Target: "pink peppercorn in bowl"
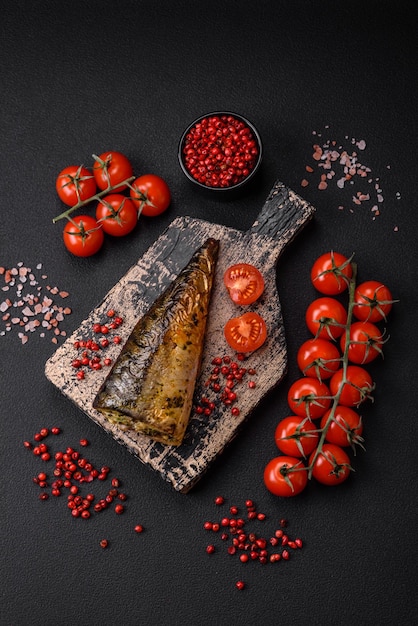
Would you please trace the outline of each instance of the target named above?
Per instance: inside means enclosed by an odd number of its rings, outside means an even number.
[[[260,166],[262,158],[262,142],[258,132],[251,122],[242,116],[231,112],[213,112],[200,117],[190,124],[184,132],[179,143],[178,156],[180,165],[187,178],[194,184],[203,189],[219,193],[229,194],[234,191],[240,190],[254,178]]]

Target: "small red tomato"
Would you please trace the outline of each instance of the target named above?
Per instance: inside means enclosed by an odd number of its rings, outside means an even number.
[[[142,215],[152,217],[157,216],[164,212],[169,207],[171,200],[171,192],[166,182],[159,176],[152,174],[145,174],[135,179],[132,184],[130,191],[131,198],[138,212],[138,215]]]
[[[133,169],[131,164],[127,157],[119,152],[115,151],[109,151],[101,154],[97,157],[95,155],[95,162],[93,167],[93,171],[97,186],[103,191],[110,187],[113,187],[133,176]],[[122,185],[112,190],[117,193],[125,189],[127,185]]]
[[[82,215],[74,218],[69,221],[64,228],[63,235],[64,244],[69,252],[78,257],[87,257],[93,255],[99,251],[103,244],[104,240],[104,235],[100,224],[91,216]]]
[[[351,471],[350,460],[346,452],[340,447],[331,443],[327,443],[322,446],[322,450],[318,454],[314,463],[315,453],[317,452],[313,452],[309,460],[309,465],[313,464],[312,476],[319,482],[325,485],[331,486],[340,484],[347,479]]]
[[[223,276],[224,284],[230,297],[234,303],[242,306],[252,304],[260,297],[264,290],[264,280],[262,275],[256,267],[246,263],[238,263],[227,268]]]
[[[271,460],[265,468],[263,477],[266,488],[273,494],[277,496],[288,497],[296,496],[304,490],[308,481],[308,475],[307,468],[300,459],[289,456],[280,456]]]
[[[120,194],[111,194],[101,199],[96,208],[96,220],[101,224],[103,229],[107,234],[118,237],[127,235],[134,229],[138,221],[136,208],[130,199]]]
[[[352,446],[363,441],[361,437],[363,430],[363,425],[361,416],[351,408],[346,406],[338,405],[333,413],[331,422],[329,423],[325,437],[326,441],[344,447]],[[320,428],[324,429],[332,413],[332,408],[323,415],[320,424]]]
[[[297,362],[300,369],[305,376],[312,377],[316,377],[321,380],[330,378],[341,366],[341,355],[336,345],[325,339],[318,338],[308,340],[301,345],[297,354]]]
[[[275,442],[280,451],[286,455],[296,457],[307,457],[317,447],[319,436],[316,426],[309,418],[305,418],[301,416],[288,416],[280,421],[275,430]]]
[[[349,343],[347,355],[350,362],[361,365],[369,363],[382,354],[383,339],[382,334],[378,328],[370,322],[365,322],[359,321],[351,324],[349,336]],[[344,353],[346,345],[346,334],[343,334],[340,341],[341,349]]]
[[[224,332],[225,338],[230,347],[234,350],[241,353],[253,352],[262,346],[266,340],[267,336],[267,328],[264,319],[258,314],[254,312],[248,312],[239,317],[228,320],[224,328]]]
[[[352,267],[349,259],[343,255],[339,253],[331,251],[324,254],[317,259],[314,263],[311,270],[311,280],[314,287],[320,292],[326,295],[336,295],[341,293],[347,289],[350,280],[352,276]]]
[[[394,302],[391,292],[385,285],[378,281],[366,281],[356,287],[354,297],[353,315],[359,320],[373,322],[377,322],[381,320],[385,320],[390,311]]]
[[[78,202],[86,200],[96,194],[96,182],[93,174],[86,168],[82,166],[68,166],[60,172],[56,180],[56,190],[58,195],[62,202],[69,206],[75,206]]]
[[[331,402],[331,394],[328,386],[317,378],[307,377],[296,380],[290,387],[288,393],[288,403],[291,411],[297,415],[314,419],[320,418],[330,406]]]
[[[330,379],[330,387],[331,393],[335,396],[340,393],[338,403],[347,406],[357,406],[367,399],[371,397],[371,393],[374,388],[373,382],[370,374],[363,368],[357,365],[349,365],[346,369],[346,376],[344,379],[344,372],[343,368],[337,371]]]
[[[333,340],[339,338],[345,330],[345,325],[347,321],[347,312],[343,305],[336,299],[328,297],[323,297],[315,300],[308,306],[305,317],[307,326],[311,333],[317,338],[329,339]]]

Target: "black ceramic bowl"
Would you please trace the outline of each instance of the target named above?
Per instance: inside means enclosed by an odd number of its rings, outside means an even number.
[[[188,180],[200,188],[216,193],[228,194],[241,189],[253,180],[260,167],[262,159],[262,143],[261,138],[257,130],[251,122],[241,115],[230,112],[219,111],[200,116],[187,127],[180,140],[178,150],[178,157],[181,168]]]

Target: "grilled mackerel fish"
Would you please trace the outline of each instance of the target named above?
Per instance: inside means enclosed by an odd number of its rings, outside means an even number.
[[[154,303],[149,310],[137,323],[94,400],[93,407],[103,414],[110,422],[123,425],[162,443],[177,446],[181,444],[189,421],[195,385],[201,362],[210,298],[219,246],[219,242],[211,238],[193,255],[188,264]]]

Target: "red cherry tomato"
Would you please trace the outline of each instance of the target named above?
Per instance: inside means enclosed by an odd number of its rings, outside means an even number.
[[[340,253],[330,251],[324,254],[317,259],[314,263],[311,270],[311,280],[314,287],[320,292],[326,295],[336,295],[341,293],[347,289],[350,280],[352,276],[352,267],[349,259]]]
[[[271,460],[264,469],[264,483],[267,489],[273,494],[277,496],[286,497],[296,496],[304,490],[308,481],[308,472],[306,467],[300,459],[289,456],[280,456]]]
[[[275,432],[275,442],[280,451],[286,455],[296,457],[307,457],[317,447],[319,436],[317,428],[313,422],[307,418],[299,416],[290,416],[281,420],[277,426]]]
[[[363,368],[357,365],[349,365],[346,369],[346,381],[344,382],[344,372],[342,368],[335,373],[331,378],[329,383],[331,392],[334,396],[340,393],[339,400],[339,404],[346,406],[358,406],[367,399],[371,397],[371,394],[374,388],[373,381],[370,374]]]
[[[363,430],[363,425],[361,416],[351,408],[346,406],[338,405],[333,413],[332,420],[329,425],[325,437],[326,441],[342,447],[352,446],[363,441],[361,437]],[[321,419],[320,428],[324,429],[332,411],[330,408]]]
[[[262,275],[256,267],[246,263],[239,263],[228,267],[223,276],[224,283],[230,297],[234,303],[242,306],[252,304],[260,297],[264,290],[264,280]]]
[[[300,369],[305,376],[318,378],[322,380],[330,378],[341,366],[341,355],[336,345],[325,339],[316,338],[308,340],[301,345],[297,354],[297,362]]]
[[[62,202],[69,206],[75,206],[78,202],[86,200],[96,194],[96,182],[93,174],[86,168],[82,166],[68,166],[60,172],[56,180],[56,190],[58,195]]]
[[[93,167],[93,171],[97,186],[102,190],[106,190],[110,186],[114,187],[119,183],[133,176],[133,169],[131,164],[127,157],[119,152],[115,151],[109,151],[101,154],[97,157],[95,157],[95,162]],[[114,192],[119,192],[126,188],[126,185],[122,185],[112,190]]]
[[[322,297],[311,302],[306,311],[305,317],[307,326],[311,333],[317,338],[329,339],[333,340],[341,336],[345,329],[345,325],[347,320],[347,312],[343,305],[336,299],[328,297]]]
[[[369,363],[382,354],[383,339],[382,334],[378,328],[373,324],[369,322],[363,322],[359,321],[351,324],[349,338],[350,343],[348,347],[348,358],[350,362],[361,365]],[[346,345],[346,334],[343,334],[340,341],[341,349],[344,353]]]
[[[101,225],[91,216],[82,215],[75,218],[68,222],[64,228],[63,235],[64,244],[69,252],[78,257],[87,257],[93,255],[99,251],[102,246],[104,239],[103,231]]]
[[[158,176],[153,174],[145,174],[135,179],[130,190],[130,196],[136,207],[139,214],[152,217],[157,216],[164,212],[169,207],[171,200],[171,192],[166,182]]]
[[[97,206],[96,211],[96,219],[101,224],[103,231],[110,235],[119,237],[124,236],[131,232],[135,227],[138,220],[137,211],[132,201],[128,198],[120,194],[111,194],[101,199]]]
[[[296,380],[290,387],[288,393],[288,404],[292,412],[297,415],[309,418],[314,420],[320,418],[330,406],[331,402],[331,394],[328,386],[317,378],[307,377]]]
[[[267,337],[267,328],[264,319],[258,314],[254,312],[248,312],[239,317],[230,319],[226,324],[224,328],[224,333],[226,340],[230,347],[236,351],[245,353],[255,351],[263,345]]]
[[[356,287],[354,297],[353,315],[359,320],[373,322],[377,322],[381,320],[385,320],[390,311],[394,302],[390,290],[383,283],[376,281],[366,281]]]
[[[322,450],[318,454],[313,466],[312,475],[317,481],[325,485],[331,486],[340,484],[347,479],[351,471],[350,460],[346,452],[340,447],[331,443],[327,443],[322,446]],[[309,465],[312,464],[316,453],[314,451],[309,460]]]

